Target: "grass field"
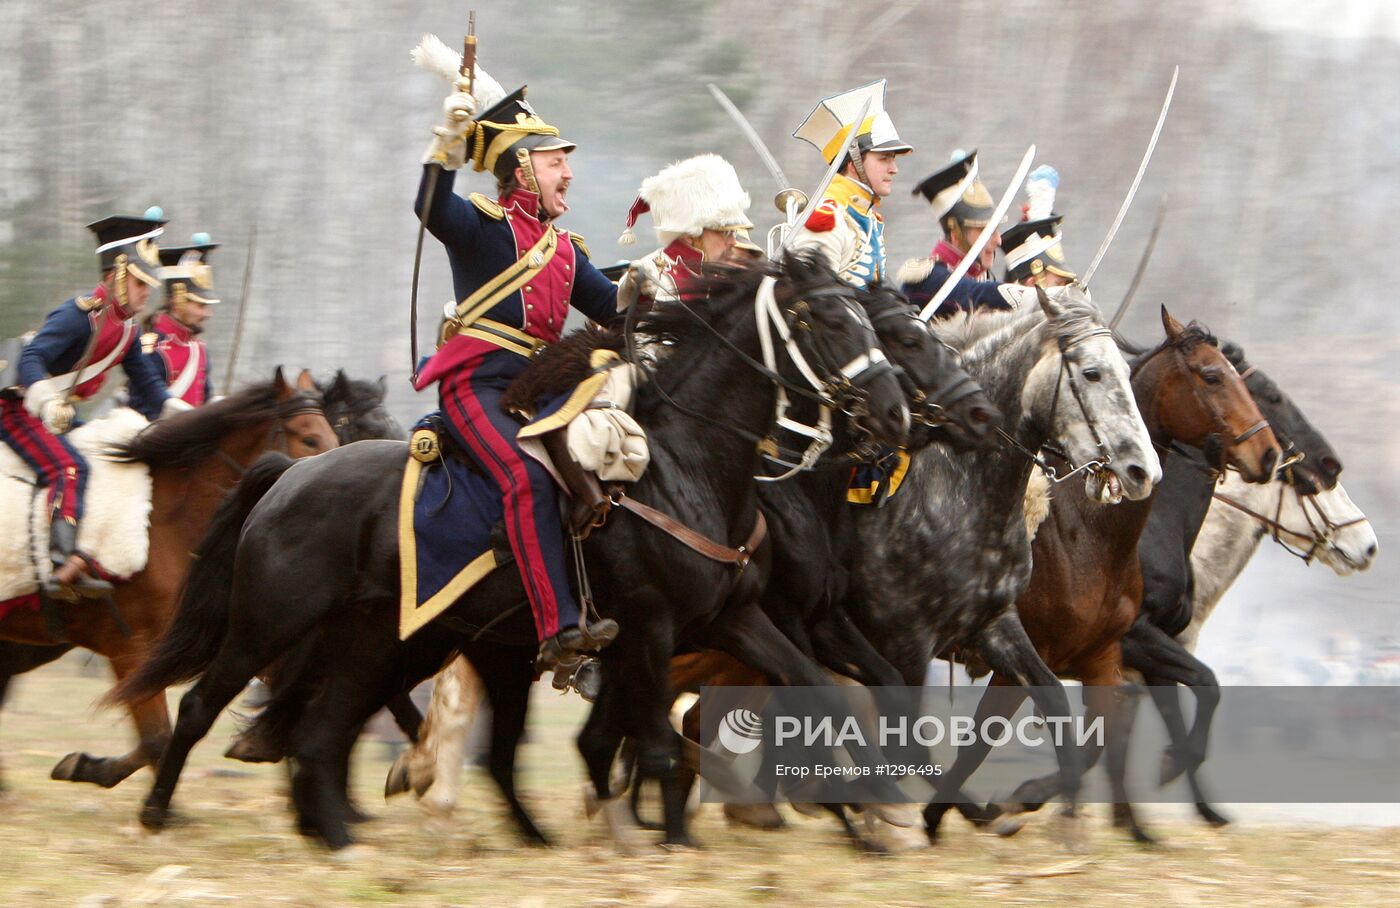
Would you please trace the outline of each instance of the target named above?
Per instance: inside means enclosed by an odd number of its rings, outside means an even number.
[[[233,723],[227,716],[192,757],[174,804],[189,823],[151,837],[134,820],[151,778],[145,770],[112,792],[48,780],[48,770],[63,754],[76,749],[106,755],[126,750],[133,736],[123,717],[90,707],[108,682],[72,656],[18,680],[0,724],[0,747],[8,790],[0,802],[0,905],[381,904],[530,906],[892,905],[1337,905],[1400,904],[1400,829],[1240,825],[1219,832],[1177,820],[1156,822],[1166,845],[1144,851],[1110,830],[1100,812],[1089,822],[1091,849],[1088,855],[1067,855],[1053,842],[1051,823],[1034,824],[1013,840],[982,834],[955,818],[937,849],[894,857],[858,856],[839,840],[832,823],[789,814],[790,829],[770,833],[729,828],[714,808],[703,809],[694,825],[701,851],[619,858],[580,811],[581,765],[571,740],[583,714],[583,703],[538,689],[521,785],[537,817],[557,841],[552,850],[519,847],[485,774],[470,769],[463,804],[452,824],[430,825],[413,802],[384,803],[380,794],[390,755],[387,746],[366,741],[358,748],[354,782],[359,803],[379,816],[358,830],[362,843],[351,860],[335,859],[299,838],[292,829],[282,767],[249,766],[220,758]]]

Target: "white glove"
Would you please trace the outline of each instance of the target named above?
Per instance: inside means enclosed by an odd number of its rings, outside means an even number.
[[[44,402],[41,406],[39,415],[45,427],[55,435],[65,434],[71,426],[75,415],[74,407],[62,397],[54,397]]]
[[[448,96],[443,103],[444,115],[444,124],[433,128],[434,138],[424,155],[423,164],[437,163],[447,170],[457,170],[466,165],[467,140],[476,126],[471,120],[477,109],[476,100],[467,92],[465,79],[459,79],[456,84],[457,90]]]
[[[997,284],[997,289],[1002,297],[1010,304],[1013,309],[1019,310],[1038,305],[1038,300],[1035,287],[1011,283]]]
[[[160,418],[187,411],[194,409],[193,405],[180,398],[172,397],[168,397],[163,404],[161,409]]]

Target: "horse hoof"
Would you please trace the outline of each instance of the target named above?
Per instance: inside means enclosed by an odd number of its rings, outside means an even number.
[[[225,758],[250,763],[277,763],[285,756],[279,749],[270,746],[254,737],[238,737],[224,753]]]
[[[169,817],[168,809],[147,803],[140,812],[139,821],[144,828],[152,832],[160,832],[165,828]]]
[[[694,840],[687,836],[679,839],[663,841],[661,845],[662,850],[671,853],[679,854],[697,852],[701,851],[701,848]]]
[[[1185,762],[1179,759],[1176,754],[1169,750],[1162,755],[1159,777],[1159,785],[1164,786],[1179,778],[1187,769]]]
[[[878,845],[882,854],[900,854],[928,848],[931,844],[927,836],[912,826],[901,826],[891,824],[873,811],[867,811],[864,819],[866,834],[863,838]]]
[[[998,805],[1000,812],[994,817],[990,819],[987,825],[991,832],[1001,837],[1010,837],[1020,832],[1026,824],[1028,819],[1026,814],[1009,810],[1006,805]]]
[[[389,770],[386,779],[384,793],[386,800],[395,795],[407,792],[410,788],[410,782],[408,752],[406,751],[399,755]]]
[[[1199,804],[1196,805],[1198,813],[1205,822],[1215,828],[1221,828],[1228,825],[1233,821],[1228,817],[1216,811],[1208,805]]]
[[[785,820],[774,805],[766,803],[754,804],[723,804],[723,812],[726,820],[733,824],[768,830],[780,829],[786,826]]]
[[[347,822],[354,824],[362,824],[370,822],[376,819],[376,817],[366,813],[352,803],[347,805]]]
[[[455,809],[455,795],[434,783],[420,798],[420,806],[433,817],[447,818],[451,816]]]
[[[78,777],[80,768],[87,756],[83,753],[70,753],[58,762],[51,771],[50,778],[54,780],[69,781],[84,781]]]
[[[795,801],[790,804],[797,812],[810,818],[819,819],[827,816],[827,811],[819,805],[811,802]]]
[[[350,842],[339,846],[330,846],[329,858],[336,863],[350,865],[365,863],[378,859],[377,850],[370,846]]]
[[[583,786],[583,803],[586,819],[591,820],[596,816],[601,808],[601,804],[594,787],[591,783],[586,782]]]

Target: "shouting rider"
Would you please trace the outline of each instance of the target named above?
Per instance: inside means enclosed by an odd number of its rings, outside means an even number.
[[[166,305],[148,319],[146,333],[141,336],[142,350],[166,384],[168,394],[192,406],[208,403],[212,396],[211,372],[206,344],[199,338],[212,307],[220,302],[213,288],[213,272],[207,260],[208,253],[219,247],[206,232],[192,235],[190,245],[160,248]],[[139,394],[132,394],[132,406],[140,410],[146,404]]]
[[[1006,282],[1029,286],[1054,287],[1073,283],[1078,275],[1067,265],[1063,251],[1060,227],[1062,216],[1053,212],[1054,201],[1059,182],[1059,173],[1050,165],[1040,165],[1028,178],[1025,191],[1028,201],[1024,208],[1024,219],[1003,232],[1003,249],[1007,266]]]
[[[627,219],[627,231],[619,241],[625,245],[635,242],[634,227],[639,215],[649,211],[662,248],[631,263],[618,285],[618,304],[624,310],[640,298],[645,306],[680,298],[688,282],[701,274],[703,264],[733,257],[735,248],[747,241],[747,230],[753,227],[746,214],[751,198],[742,188],[733,166],[719,155],[704,154],[669,165],[657,174],[644,180]]]
[[[957,151],[950,164],[921,181],[913,191],[928,201],[944,235],[927,258],[911,260],[901,267],[897,278],[903,293],[918,306],[925,306],[940,290],[983,231],[990,230],[991,236],[974,264],[958,282],[934,315],[939,318],[949,317],[960,311],[976,311],[980,309],[1004,310],[1016,308],[1027,298],[1021,288],[997,283],[991,274],[996,251],[1003,244],[999,224],[990,223],[997,207],[980,178],[977,152],[966,153]]]
[[[111,583],[90,574],[90,560],[77,550],[78,527],[81,520],[88,467],[83,457],[64,436],[75,423],[74,403],[91,398],[103,385],[109,371],[120,363],[134,395],[143,401],[140,411],[150,420],[181,405],[168,396],[160,376],[140,351],[136,318],[145,306],[151,288],[159,284],[159,255],[155,241],[166,223],[162,210],[153,206],[143,217],[111,216],[87,225],[97,237],[102,279],[90,295],[71,298],[52,311],[19,358],[17,388],[7,390],[0,402],[0,436],[34,471],[38,483],[48,489],[51,558],[55,568],[43,588],[46,594],[61,598],[104,597],[112,591]]]
[[[591,264],[582,238],[554,225],[568,208],[566,198],[572,177],[567,155],[576,148],[526,102],[524,87],[504,97],[500,86],[478,68],[472,82],[464,76],[444,102],[445,120],[428,149],[415,209],[447,250],[457,302],[449,304],[439,349],[421,368],[414,385],[421,390],[437,383],[441,410],[453,439],[500,488],[504,502],[506,532],[519,569],[541,643],[538,668],[548,668],[576,653],[600,649],[613,640],[619,628],[612,619],[581,620],[579,605],[570,589],[557,490],[547,469],[523,453],[515,437],[520,426],[499,404],[508,383],[526,368],[535,349],[558,340],[571,304],[594,321],[605,322],[616,314],[616,287]],[[465,199],[453,192],[456,172],[467,163],[496,177],[497,198],[475,193]]]
[[[897,158],[914,150],[898,136],[889,113],[884,108],[886,81],[882,79],[868,85],[822,99],[792,135],[815,146],[829,165],[843,157],[846,163],[836,175],[790,245],[794,249],[817,248],[845,281],[863,287],[886,276],[886,252],[883,239],[884,223],[878,210],[879,202],[890,194],[898,167]],[[852,122],[868,98],[871,102],[862,124]]]

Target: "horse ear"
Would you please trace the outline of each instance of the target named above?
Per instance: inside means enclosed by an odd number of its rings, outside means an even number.
[[[1037,299],[1046,316],[1052,320],[1062,314],[1063,310],[1045,291],[1043,287],[1036,285],[1035,290]]]
[[[279,365],[275,370],[272,382],[275,398],[279,401],[284,401],[293,396],[295,392],[294,388],[286,381],[282,366]]]
[[[1181,336],[1185,329],[1168,311],[1165,305],[1161,305],[1161,312],[1162,323],[1168,339],[1173,341]]]
[[[343,396],[348,389],[349,380],[343,369],[337,369],[330,387],[333,392],[339,392],[338,396]]]
[[[387,374],[382,374],[377,382],[381,399],[387,392]]]
[[[296,388],[301,391],[313,392],[318,390],[313,376],[309,369],[303,369],[298,376],[296,383]]]

